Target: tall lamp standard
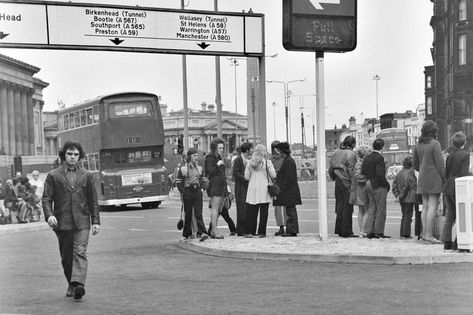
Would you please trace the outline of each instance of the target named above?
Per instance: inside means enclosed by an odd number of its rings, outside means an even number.
[[[289,130],[288,126],[289,120],[289,110],[288,105],[289,107],[289,102],[288,98],[289,98],[288,90],[288,86],[290,83],[297,82],[304,82],[306,78],[301,78],[303,79],[299,79],[288,81],[267,80],[266,82],[269,83],[278,83],[283,84],[284,90],[284,94],[285,114],[286,136],[286,140],[290,143],[289,134]]]
[[[272,104],[273,108],[273,132],[274,140],[276,140],[276,105],[277,105],[275,101],[274,100]]]
[[[237,134],[238,128],[238,114],[237,110],[238,108],[237,88],[237,74],[236,67],[239,66],[238,60],[235,58],[227,58],[231,63],[229,65],[234,67],[234,87],[235,97],[234,95],[235,101],[235,125],[236,133],[234,134]],[[236,145],[236,140],[235,143]]]
[[[378,82],[381,78],[380,75],[376,74],[373,76],[373,80],[377,81],[376,82],[376,121],[378,122],[379,117],[378,106]]]
[[[313,94],[295,95],[289,95],[291,96],[298,97],[299,99],[299,106],[301,113],[301,121],[302,141],[302,145],[303,149],[302,151],[304,154],[306,139],[305,129],[304,120],[304,116],[303,109],[307,107],[304,106],[304,98],[307,96],[316,96],[316,94],[312,93]],[[314,123],[313,121],[315,114],[313,114],[312,117],[312,122],[313,130],[315,129],[314,127]],[[314,143],[316,142],[314,141],[313,141]]]

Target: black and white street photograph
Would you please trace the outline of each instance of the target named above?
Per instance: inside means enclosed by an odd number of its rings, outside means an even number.
[[[0,314],[470,314],[473,297],[473,15],[473,0],[100,0],[0,0]]]

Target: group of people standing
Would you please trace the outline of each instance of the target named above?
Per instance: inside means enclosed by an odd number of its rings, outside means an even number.
[[[401,207],[402,216],[400,228],[400,238],[405,239],[411,239],[411,226],[414,209],[416,214],[415,233],[419,239],[426,243],[444,243],[445,249],[454,249],[456,245],[452,238],[452,226],[455,221],[455,178],[469,175],[470,169],[470,159],[469,152],[464,149],[466,138],[464,133],[460,131],[454,134],[451,139],[451,146],[445,163],[440,144],[436,139],[438,129],[435,122],[428,120],[423,125],[419,139],[412,156],[407,156],[403,162],[403,168],[396,176],[393,182],[392,191]],[[348,135],[332,157],[329,166],[329,175],[335,182],[336,216],[335,233],[342,237],[358,237],[353,233],[352,224],[353,205],[359,206],[358,218],[360,237],[375,238],[391,238],[384,234],[386,219],[386,205],[387,195],[391,187],[386,178],[386,166],[382,152],[385,142],[381,139],[376,139],[373,143],[372,148],[361,146],[355,151],[356,141],[354,137]],[[434,223],[438,210],[440,197],[443,192],[445,207],[445,222],[440,240],[433,237]],[[419,211],[419,204],[424,206]]]
[[[302,204],[297,178],[296,164],[290,155],[289,143],[275,141],[272,145],[272,155],[268,155],[265,145],[259,144],[253,149],[252,143],[241,143],[238,156],[232,161],[231,176],[234,181],[234,194],[237,217],[235,232],[231,231],[232,235],[247,237],[266,237],[269,205],[272,201],[275,208],[275,213],[280,229],[275,235],[288,236],[297,236],[299,230],[296,206]],[[225,142],[220,138],[215,138],[210,145],[210,153],[206,155],[204,168],[197,164],[198,152],[194,149],[189,149],[187,153],[187,163],[179,169],[177,185],[182,197],[185,215],[183,235],[186,239],[192,239],[192,213],[197,221],[197,234],[202,242],[209,237],[217,239],[225,238],[222,234],[218,232],[217,223],[218,217],[228,212],[228,195],[230,190],[223,156]],[[202,216],[203,200],[202,190],[206,190],[210,200],[209,204],[211,221],[207,232]],[[270,196],[267,185],[279,185],[280,189],[278,196]],[[286,219],[285,225],[282,218]]]

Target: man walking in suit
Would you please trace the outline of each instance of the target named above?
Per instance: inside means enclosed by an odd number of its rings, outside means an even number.
[[[390,236],[386,236],[384,232],[386,217],[386,204],[387,194],[390,189],[390,185],[385,176],[386,172],[386,168],[382,151],[385,142],[381,139],[376,139],[373,143],[373,152],[365,157],[362,167],[362,174],[368,178],[366,185],[368,194],[369,204],[368,208],[369,213],[366,225],[367,238],[390,238]]]
[[[64,162],[62,166],[50,172],[47,176],[44,187],[44,191],[42,200],[45,219],[55,232],[58,239],[62,265],[68,284],[66,295],[75,299],[81,299],[85,292],[84,286],[87,272],[87,249],[90,229],[93,235],[98,233],[100,225],[99,210],[93,175],[78,166],[78,163],[85,155],[80,142],[67,141],[59,153],[60,160]]]

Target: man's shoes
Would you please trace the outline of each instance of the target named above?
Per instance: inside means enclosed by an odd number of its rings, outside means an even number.
[[[70,284],[69,284],[67,289],[66,292],[66,296],[69,297],[73,297],[74,295],[75,287]]]
[[[275,232],[275,236],[280,236],[285,233],[284,228],[284,226],[281,226],[279,230],[280,231]]]
[[[265,238],[266,236],[266,234],[260,234],[259,233],[258,238]]]
[[[244,234],[242,233],[238,233],[237,236],[244,236]]]
[[[235,236],[236,234],[236,232],[232,232],[231,231],[230,236]]]
[[[285,233],[280,235],[283,237],[297,237],[297,233]]]
[[[205,234],[204,234],[200,237],[199,241],[202,242],[203,242],[209,238],[209,235]]]
[[[244,238],[252,238],[253,237],[252,234],[244,234]]]
[[[379,236],[373,233],[368,233],[366,237],[369,239],[378,238],[379,238]]]
[[[74,299],[79,300],[77,299],[82,299],[82,298],[85,294],[85,289],[83,285],[81,284],[80,284],[76,286],[74,292]]]
[[[360,236],[353,234],[349,235],[339,235],[340,237],[345,238],[357,238]]]
[[[391,236],[389,236],[382,234],[376,234],[377,238],[391,238]]]

